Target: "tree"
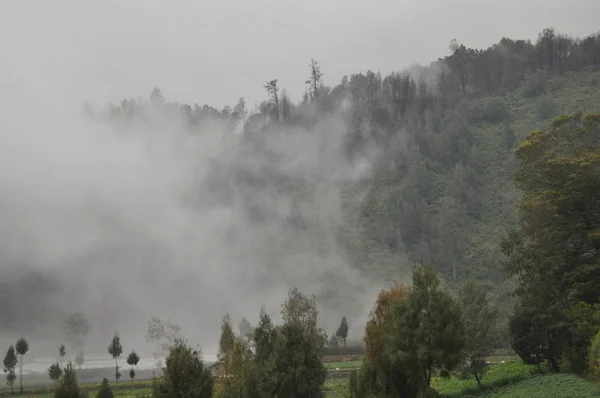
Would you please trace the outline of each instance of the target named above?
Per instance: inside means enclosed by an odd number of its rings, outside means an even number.
[[[309,87],[309,94],[312,99],[315,99],[318,95],[319,91],[322,81],[322,77],[323,75],[318,64],[316,60],[312,59],[309,65],[310,72],[310,76],[306,83]]]
[[[17,378],[17,376],[14,369],[9,369],[6,376],[7,382],[11,389],[11,393],[14,393],[13,387],[15,382]]]
[[[250,323],[246,318],[242,318],[242,319],[239,324],[239,328],[240,336],[243,337],[250,337],[252,333],[252,327]]]
[[[212,398],[213,394],[213,377],[209,368],[203,363],[199,349],[194,348],[188,345],[184,340],[177,338],[171,348],[166,360],[166,365],[163,378],[154,389],[157,397],[164,398],[197,397],[195,398]]]
[[[460,357],[464,344],[464,326],[461,309],[458,304],[446,290],[440,287],[440,281],[432,265],[423,265],[416,268],[413,274],[413,283],[410,294],[411,314],[415,322],[413,326],[416,332],[416,342],[419,347],[420,361],[429,387],[434,366],[450,372],[460,361]]]
[[[27,341],[24,337],[21,337],[17,342],[15,346],[15,349],[17,353],[21,357],[19,362],[20,372],[20,392],[22,395],[23,391],[23,359],[24,355],[28,352],[29,348],[29,345]]]
[[[15,368],[18,362],[18,358],[13,345],[11,345],[7,351],[4,358],[3,362],[4,372],[7,373],[7,382],[11,389],[11,393],[15,393],[14,392],[13,388],[16,377]]]
[[[108,380],[107,378],[103,378],[103,380],[99,389],[96,394],[96,398],[113,398],[114,396]]]
[[[77,380],[76,373],[71,363],[68,363],[58,384],[54,391],[54,398],[80,398],[81,395]]]
[[[367,324],[365,332],[365,358],[359,374],[354,376],[351,386],[351,394],[358,396],[379,391],[386,396],[418,396],[422,394],[429,394],[432,371],[434,367],[446,371],[452,370],[459,362],[463,344],[464,325],[460,308],[449,293],[439,286],[440,282],[433,268],[428,265],[422,265],[413,270],[413,283],[410,289],[400,284],[387,291],[382,291],[379,295],[375,307]]]
[[[273,80],[269,81],[263,86],[267,92],[272,103],[274,116],[276,121],[279,121],[279,100],[278,91],[279,89],[277,85],[278,79]]]
[[[67,340],[73,349],[77,352],[82,351],[86,339],[90,331],[91,326],[88,320],[84,315],[79,313],[75,313],[68,318],[64,323],[64,327],[63,331]]]
[[[65,344],[61,344],[59,348],[60,365],[61,369],[62,367],[63,360],[66,354],[66,349],[64,345]]]
[[[338,339],[342,341],[345,350],[346,346],[346,342],[348,334],[349,327],[345,316],[344,316],[335,334],[335,335]]]
[[[252,340],[254,344],[255,357],[258,362],[264,364],[270,357],[272,353],[275,337],[275,328],[271,319],[263,306],[260,311],[259,316],[259,321],[252,335]]]
[[[240,338],[236,338],[230,356],[230,377],[226,377],[222,382],[220,387],[218,396],[223,398],[234,397],[260,398],[262,396],[271,396],[262,394],[260,371],[253,362],[253,355],[246,341]]]
[[[592,319],[580,319],[583,314],[594,318],[594,311],[579,311],[583,305],[594,306],[600,298],[600,251],[600,204],[594,198],[600,197],[600,141],[597,132],[600,127],[600,115],[575,114],[554,119],[547,131],[539,130],[532,132],[516,151],[519,167],[514,175],[515,185],[524,193],[518,204],[520,227],[509,232],[502,242],[502,250],[507,259],[506,268],[509,274],[516,278],[519,304],[511,323],[511,338],[518,346],[514,349],[526,356],[534,354],[547,360],[552,372],[560,371],[561,361],[566,358],[575,370],[582,371],[586,363],[585,356],[591,340],[600,325]]]
[[[225,375],[228,376],[229,364],[229,355],[234,345],[235,337],[232,328],[230,316],[231,315],[227,314],[222,318],[221,330],[221,334],[219,344],[219,359],[222,363],[225,371]]]
[[[115,381],[118,386],[118,380],[120,379],[121,375],[119,371],[118,360],[121,356],[123,352],[123,348],[120,342],[120,338],[118,334],[119,333],[115,333],[113,338],[108,348],[108,353],[112,356],[115,361]]]
[[[247,113],[245,101],[243,97],[240,97],[238,101],[233,110],[233,115],[236,120],[241,122],[244,123],[246,119]]]
[[[154,87],[151,93],[150,97],[150,101],[153,105],[158,106],[163,105],[165,101],[165,99],[160,89],[156,87]]]
[[[51,365],[48,369],[48,374],[51,380],[55,381],[59,380],[62,374],[62,368],[58,362],[56,363]]]
[[[469,54],[467,50],[463,44],[458,43],[456,39],[453,39],[450,44],[449,48],[451,52],[451,57],[449,57],[451,67],[452,67],[459,78],[462,92],[464,96],[466,93],[468,74],[469,58]]]
[[[306,296],[293,286],[288,293],[288,297],[282,308],[283,325],[277,328],[271,356],[272,366],[271,377],[274,382],[274,396],[317,397],[322,397],[324,393],[323,388],[327,373],[323,363],[323,358],[326,341],[325,333],[317,327],[318,312],[314,296]]]
[[[178,338],[181,329],[179,325],[175,324],[169,319],[165,321],[157,317],[153,317],[147,322],[148,328],[146,335],[145,334],[146,341],[154,343],[157,345],[157,349],[154,353],[154,355],[157,367],[161,367],[161,357],[166,353],[167,353],[171,346],[173,341]]]
[[[128,355],[127,360],[127,362],[131,367],[129,374],[132,382],[132,389],[133,387],[133,381],[135,377],[135,372],[134,367],[135,365],[136,367],[139,362],[140,358],[138,354],[134,351],[133,351]]]
[[[76,355],[75,360],[76,365],[78,366],[80,370],[85,362],[85,360],[84,351],[80,350]]]
[[[589,349],[588,360],[588,369],[592,374],[596,376],[600,375],[600,331],[593,338]]]
[[[365,356],[359,372],[351,377],[350,388],[350,396],[363,397],[378,393],[383,396],[418,396],[428,389],[423,372],[420,369],[417,350],[415,344],[415,334],[409,321],[410,315],[409,289],[401,283],[389,289],[381,291],[378,296],[365,329]],[[389,355],[393,352],[405,353],[403,355]]]
[[[158,366],[159,359],[162,352],[161,345],[161,340],[165,337],[166,333],[165,326],[165,322],[160,319],[156,317],[152,317],[147,323],[148,329],[145,337],[148,342],[156,343],[157,349],[154,353],[155,360]]]
[[[487,364],[486,357],[490,355],[498,345],[498,337],[493,328],[497,318],[497,310],[489,305],[486,292],[483,288],[477,285],[472,281],[466,281],[459,293],[458,298],[462,309],[463,317],[465,324],[465,337],[464,360],[463,371],[474,376],[478,385],[481,386],[481,379],[487,368]]]

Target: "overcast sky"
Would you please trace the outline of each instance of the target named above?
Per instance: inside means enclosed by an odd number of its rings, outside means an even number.
[[[1,84],[20,85],[27,95],[52,99],[57,103],[85,99],[99,105],[125,97],[147,96],[155,85],[162,89],[167,99],[210,104],[219,108],[226,104],[234,104],[239,96],[245,96],[251,105],[263,97],[262,83],[276,77],[295,99],[301,98],[310,58],[315,57],[322,66],[326,83],[335,85],[343,75],[372,68],[384,72],[401,69],[415,62],[426,63],[447,53],[448,44],[453,37],[470,46],[487,46],[503,36],[534,38],[547,25],[578,36],[599,30],[600,0],[323,0],[232,0],[214,1],[192,0],[1,0],[0,5],[0,47],[2,51]]]

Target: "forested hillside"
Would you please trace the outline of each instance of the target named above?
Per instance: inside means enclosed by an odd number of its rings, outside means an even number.
[[[262,137],[276,134],[290,126],[310,127],[326,115],[341,114],[348,130],[345,143],[348,157],[369,156],[376,166],[373,175],[359,186],[347,187],[345,225],[338,236],[351,251],[357,267],[383,279],[396,278],[409,270],[409,263],[433,261],[447,280],[458,281],[472,277],[495,285],[506,280],[499,258],[499,241],[506,228],[515,224],[515,204],[518,194],[511,180],[516,164],[513,149],[531,130],[545,126],[555,116],[565,113],[597,110],[600,93],[600,35],[595,35],[579,40],[549,29],[542,31],[537,41],[504,39],[487,49],[473,49],[455,41],[451,41],[450,54],[426,67],[419,66],[387,76],[371,71],[346,76],[334,87],[325,86],[320,66],[313,60],[309,66],[306,94],[300,104],[293,104],[285,92],[280,95],[277,79],[264,84],[268,97],[255,112],[247,116],[243,98],[233,108],[225,107],[222,111],[206,106],[166,103],[156,88],[150,101],[181,115],[185,127],[191,131],[209,119],[229,122],[233,132],[238,121],[244,120],[248,142],[257,144]],[[109,109],[110,121],[124,129],[146,103],[125,99],[122,104]],[[263,174],[264,183],[282,182]],[[353,202],[358,191],[366,195]]]
[[[246,186],[286,196],[292,209],[284,214],[262,196],[244,197],[247,220],[259,226],[277,222],[311,237],[309,248],[326,252],[329,246],[343,249],[344,258],[369,278],[381,282],[408,278],[415,263],[432,262],[448,284],[455,285],[471,277],[488,286],[496,298],[505,302],[512,287],[505,273],[500,248],[501,237],[517,223],[516,204],[519,194],[511,179],[517,165],[513,149],[531,130],[547,125],[555,116],[576,111],[591,112],[600,110],[600,34],[577,39],[550,29],[543,30],[536,41],[504,38],[487,49],[473,49],[452,40],[448,54],[427,66],[418,66],[386,76],[374,71],[346,75],[338,85],[325,86],[326,66],[312,60],[307,71],[307,90],[302,101],[295,104],[279,86],[276,77],[265,83],[265,99],[255,111],[248,110],[242,97],[234,106],[219,110],[207,105],[170,103],[156,87],[148,100],[129,98],[98,112],[87,104],[84,110],[92,120],[110,124],[120,135],[140,126],[159,130],[164,120],[175,121],[181,130],[194,134],[213,124],[227,127],[228,155],[215,161],[208,181],[196,190],[210,189],[217,201],[230,202]],[[340,151],[326,151],[328,159],[315,157],[324,164],[314,175],[296,173],[284,156],[295,151],[294,146],[284,149],[280,136],[326,132],[331,129],[331,140],[310,141],[316,153],[326,146],[339,146]],[[370,173],[341,177],[319,175],[325,166],[335,175],[341,158],[354,165],[353,174],[363,161],[371,165]],[[324,190],[341,202],[341,214],[331,214],[314,199],[323,197]],[[249,157],[263,159],[260,165],[232,161]],[[322,227],[322,218],[331,218],[326,225],[334,229]],[[342,280],[333,290],[344,291]],[[0,311],[10,312],[10,307],[2,307]],[[334,285],[336,273],[330,275]],[[341,296],[352,296],[351,290]]]

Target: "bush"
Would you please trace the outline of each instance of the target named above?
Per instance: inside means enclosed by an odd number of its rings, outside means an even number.
[[[213,395],[213,377],[211,371],[202,361],[200,351],[192,347],[187,345],[185,341],[178,339],[170,351],[166,359],[166,366],[163,377],[153,385],[153,396],[164,398],[192,397],[197,398],[211,398]]]
[[[69,363],[65,369],[57,387],[54,392],[54,398],[80,398],[83,396],[81,393],[77,382],[76,373],[71,363]]]
[[[96,398],[113,398],[114,396],[108,381],[105,377],[103,380],[99,390],[98,391],[96,395]]]

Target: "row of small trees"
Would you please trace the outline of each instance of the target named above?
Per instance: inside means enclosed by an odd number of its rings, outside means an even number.
[[[479,384],[486,368],[485,358],[496,347],[497,339],[493,329],[496,312],[487,302],[485,291],[472,283],[466,283],[456,298],[442,287],[437,274],[431,266],[421,266],[414,271],[412,286],[408,287],[401,284],[380,293],[365,332],[366,353],[364,362],[359,372],[353,372],[350,381],[350,397],[366,397],[374,393],[384,393],[388,396],[415,396],[428,391],[432,375],[435,370],[448,372],[458,367],[464,372],[473,375]],[[234,334],[230,316],[226,314],[222,320],[218,361],[214,372],[202,361],[201,350],[188,344],[182,337],[176,337],[169,347],[163,375],[153,381],[153,397],[166,398],[186,396],[203,397],[253,397],[276,396],[323,397],[327,373],[323,361],[327,339],[326,333],[317,326],[318,311],[314,296],[306,296],[293,287],[282,307],[283,324],[276,326],[264,308],[260,309],[258,324],[253,329],[247,320],[240,322],[240,336]],[[73,366],[70,361],[63,370],[58,363],[50,367],[58,370],[53,378],[58,380],[55,392],[56,398],[81,396]],[[124,351],[117,332],[108,346],[108,351],[115,360],[115,384],[120,378],[118,360]],[[334,335],[345,345],[349,327],[345,316]],[[105,378],[96,397],[110,398],[113,394]],[[133,383],[135,375],[133,368],[140,359],[133,351],[126,360],[132,367],[130,374]],[[64,345],[58,351],[64,357]]]
[[[108,347],[108,352],[115,360],[115,379],[116,385],[121,377],[118,361],[121,357],[123,352],[123,348],[120,341],[120,336],[116,332]],[[66,350],[64,345],[59,346],[59,355],[61,359],[61,363],[56,363],[50,366],[48,370],[48,374],[51,379],[56,381],[60,379],[63,373],[62,360],[66,354]],[[139,363],[140,358],[136,351],[132,351],[127,358],[127,362],[131,367],[129,374],[133,386],[133,381],[136,375],[134,367]]]
[[[7,384],[10,386],[12,392],[14,393],[14,383],[17,377],[15,371],[17,364],[19,364],[20,378],[20,392],[23,393],[23,358],[29,350],[29,345],[27,341],[24,337],[21,337],[14,346],[12,344],[7,351],[3,360],[3,368],[6,375]],[[17,355],[21,357],[19,361]]]

